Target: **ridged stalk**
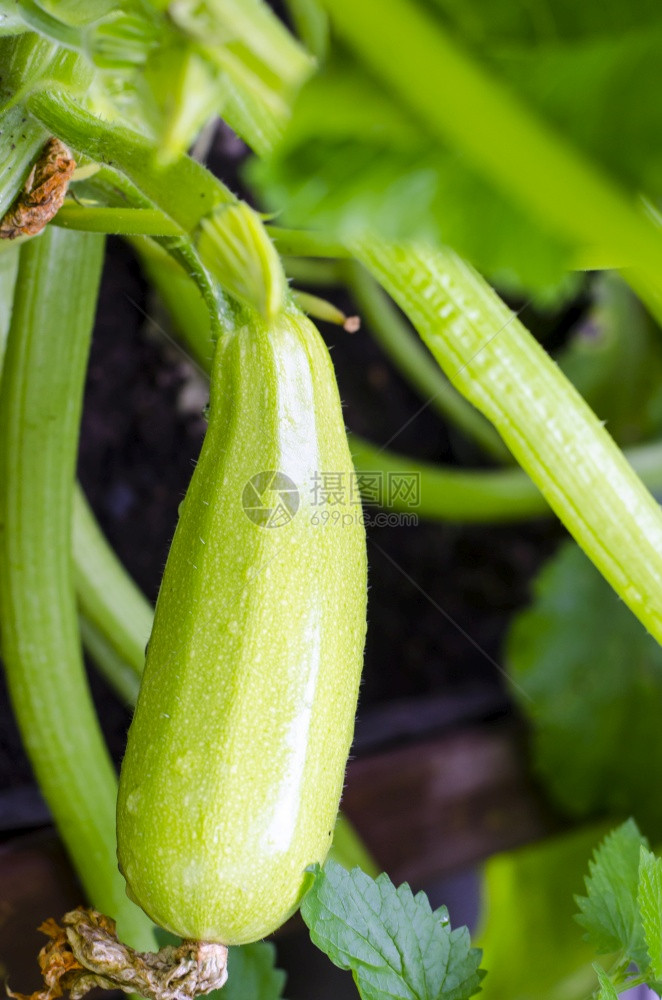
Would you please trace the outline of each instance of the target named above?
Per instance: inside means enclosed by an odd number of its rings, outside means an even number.
[[[120,933],[133,945],[143,948],[155,947],[150,922],[128,899],[116,864],[114,826],[116,779],[94,712],[82,662],[71,556],[71,524],[75,466],[83,385],[102,259],[103,239],[49,228],[41,237],[22,246],[0,397],[0,626],[3,655],[13,707],[34,771],[60,832],[93,905],[118,919]]]
[[[656,638],[662,642],[662,512],[607,431],[554,362],[484,280],[452,251],[409,244],[391,245],[367,239],[356,248],[359,256],[408,316],[438,362],[457,388],[493,423],[512,452],[582,548],[629,607]]]

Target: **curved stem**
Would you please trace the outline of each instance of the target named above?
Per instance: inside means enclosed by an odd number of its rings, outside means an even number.
[[[357,265],[348,270],[350,286],[361,312],[368,321],[370,332],[393,362],[426,402],[459,428],[488,454],[502,462],[512,461],[512,457],[492,426],[452,385],[406,321],[401,316],[379,285],[361,266]]]
[[[81,613],[87,623],[104,636],[111,647],[139,676],[142,671],[146,646],[152,627],[153,612],[149,603],[122,566],[106,541],[89,507],[81,489],[76,488],[73,498],[73,527],[72,536],[75,573],[75,585]],[[94,633],[86,628],[87,633],[94,642]]]
[[[173,222],[183,234],[191,234],[205,216],[220,205],[234,204],[237,200],[228,189],[201,165],[187,156],[181,156],[167,165],[155,170],[158,149],[147,138],[121,124],[106,122],[76,103],[63,88],[51,87],[34,91],[29,97],[27,103],[29,111],[64,142],[97,162],[119,170]]]
[[[140,687],[140,673],[135,662],[128,662],[117,649],[113,637],[113,644],[106,633],[81,614],[79,620],[81,638],[85,649],[98,671],[130,711],[135,707]]]
[[[21,0],[17,12],[23,22],[33,30],[50,40],[56,42],[64,47],[79,51],[84,50],[84,41],[80,31],[76,28],[68,25],[54,17],[40,7],[32,0]]]
[[[101,206],[79,206],[67,200],[53,220],[51,224],[64,228],[80,231],[122,235],[181,236],[181,229],[167,218],[160,210],[145,208],[120,208]]]
[[[0,401],[0,614],[3,654],[13,706],[35,773],[64,841],[94,906],[118,919],[120,932],[133,944],[146,949],[155,945],[149,920],[127,897],[115,858],[115,773],[100,731],[85,678],[80,646],[71,558],[71,522],[74,475],[83,384],[104,246],[100,237],[69,233],[49,227],[40,238],[22,246]]]
[[[466,523],[504,523],[549,516],[552,512],[542,493],[525,472],[518,468],[493,470],[464,471],[424,462],[383,449],[351,433],[348,438],[355,467],[358,472],[386,477],[392,474],[418,477],[420,501],[414,509],[399,497],[393,499],[392,510],[414,513],[422,518],[436,521]],[[632,448],[622,453],[649,489],[662,493],[662,442]]]
[[[286,281],[280,260],[257,213],[237,198],[205,168],[187,155],[181,155],[164,165],[158,166],[158,147],[139,133],[115,122],[106,122],[79,105],[64,88],[53,86],[37,90],[26,99],[27,109],[59,138],[76,150],[124,175],[151,204],[147,206],[161,212],[172,236],[162,244],[173,253],[175,249],[199,260],[225,291],[266,316],[274,315],[282,306],[286,292]]]
[[[360,257],[404,310],[443,369],[456,386],[493,423],[512,452],[582,548],[629,607],[655,637],[662,642],[662,512],[604,427],[553,361],[482,278],[451,251],[415,245],[395,245],[367,239],[357,247]]]
[[[318,232],[299,229],[289,229],[268,225],[268,232],[278,248],[280,254],[297,257],[315,257],[339,259],[351,257],[351,253],[345,244],[338,240]]]

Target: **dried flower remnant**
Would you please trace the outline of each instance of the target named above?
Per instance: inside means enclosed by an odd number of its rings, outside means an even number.
[[[0,221],[0,238],[7,239],[37,235],[58,212],[65,198],[69,183],[76,167],[76,163],[67,147],[55,137],[49,139],[31,170],[20,193],[12,206]]]
[[[94,910],[80,907],[64,915],[61,926],[51,917],[38,928],[50,938],[39,954],[39,963],[45,987],[28,996],[7,988],[8,995],[16,1000],[56,1000],[68,991],[72,1000],[77,1000],[96,987],[139,994],[148,1000],[189,1000],[223,986],[227,979],[227,949],[221,944],[197,941],[186,941],[176,947],[169,945],[156,952],[138,952],[118,941],[114,920]]]

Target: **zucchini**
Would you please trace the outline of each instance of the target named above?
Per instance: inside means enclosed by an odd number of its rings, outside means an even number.
[[[156,923],[182,937],[233,945],[261,939],[285,921],[300,903],[309,864],[323,862],[331,843],[352,735],[365,637],[366,573],[365,537],[360,505],[353,506],[352,467],[331,360],[314,325],[292,307],[268,322],[253,313],[218,343],[212,372],[209,428],[183,505],[160,589],[141,688],[121,773],[118,806],[118,856],[130,895]],[[325,475],[333,478],[343,517],[324,503],[318,485]]]

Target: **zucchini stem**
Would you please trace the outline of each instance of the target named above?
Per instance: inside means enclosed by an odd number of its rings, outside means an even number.
[[[3,655],[13,707],[35,774],[85,889],[94,905],[118,920],[123,937],[143,948],[155,947],[151,921],[126,897],[124,881],[117,868],[115,838],[116,777],[92,704],[81,655],[71,554],[71,527],[74,477],[83,386],[103,253],[103,239],[48,227],[41,237],[22,245],[0,397],[0,611]]]
[[[581,547],[629,607],[658,641],[662,641],[662,511],[590,408],[555,363],[484,280],[452,251],[411,244],[388,244],[368,238],[356,246],[361,259],[403,309],[450,380],[494,424],[511,451]]]
[[[173,242],[181,250],[184,244],[197,249],[204,266],[226,291],[267,317],[275,315],[284,303],[286,279],[278,256],[257,213],[237,198],[203,166],[184,154],[158,168],[158,147],[135,131],[115,122],[106,122],[77,104],[64,88],[54,86],[36,91],[27,98],[27,109],[60,139],[95,161],[123,174],[149,202],[147,206],[162,212]]]
[[[107,542],[79,486],[73,494],[73,530],[72,534],[76,592],[87,635],[94,644],[97,635],[104,636],[113,651],[130,666],[135,676],[139,676],[143,668],[146,646],[152,627],[153,612],[150,604],[126,571]]]

